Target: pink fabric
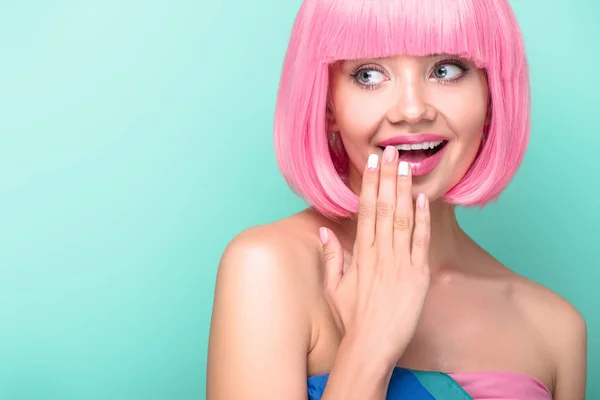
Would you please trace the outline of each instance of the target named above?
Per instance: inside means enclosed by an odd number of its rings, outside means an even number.
[[[552,400],[552,395],[547,387],[539,380],[533,377],[519,373],[509,372],[461,372],[448,374],[453,378],[476,400]]]

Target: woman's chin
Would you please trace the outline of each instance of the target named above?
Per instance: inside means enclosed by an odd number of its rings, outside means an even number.
[[[448,180],[433,171],[432,173],[425,175],[413,178],[412,191],[412,196],[415,201],[417,197],[421,192],[426,196],[430,203],[441,199],[453,186],[449,184]]]

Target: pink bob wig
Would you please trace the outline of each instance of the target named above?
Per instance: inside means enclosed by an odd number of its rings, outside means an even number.
[[[326,110],[329,100],[329,65],[338,60],[387,57],[402,54],[418,56],[437,54],[455,54],[472,61],[487,72],[490,100],[490,122],[485,128],[483,142],[475,159],[461,181],[442,196],[446,202],[464,206],[482,206],[498,197],[511,180],[521,163],[529,140],[530,124],[530,92],[528,70],[523,37],[508,0],[304,0],[294,23],[281,74],[274,119],[274,140],[277,163],[284,178],[293,191],[324,215],[331,218],[348,217],[357,211],[359,197],[349,189],[346,183],[349,160],[341,145],[335,146],[328,139]]]

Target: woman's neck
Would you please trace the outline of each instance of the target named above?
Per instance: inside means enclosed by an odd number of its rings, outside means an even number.
[[[467,249],[472,242],[459,225],[455,211],[455,206],[440,199],[430,203],[431,223],[430,262],[430,267],[433,272],[447,266],[456,266],[460,264],[460,260],[466,255]]]

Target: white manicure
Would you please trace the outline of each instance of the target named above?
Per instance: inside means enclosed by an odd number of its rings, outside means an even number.
[[[376,154],[370,154],[368,158],[367,167],[370,169],[376,169],[378,164],[378,155]]]
[[[398,169],[398,174],[402,176],[408,176],[408,168],[409,166],[407,162],[403,161],[402,160],[399,164]]]

